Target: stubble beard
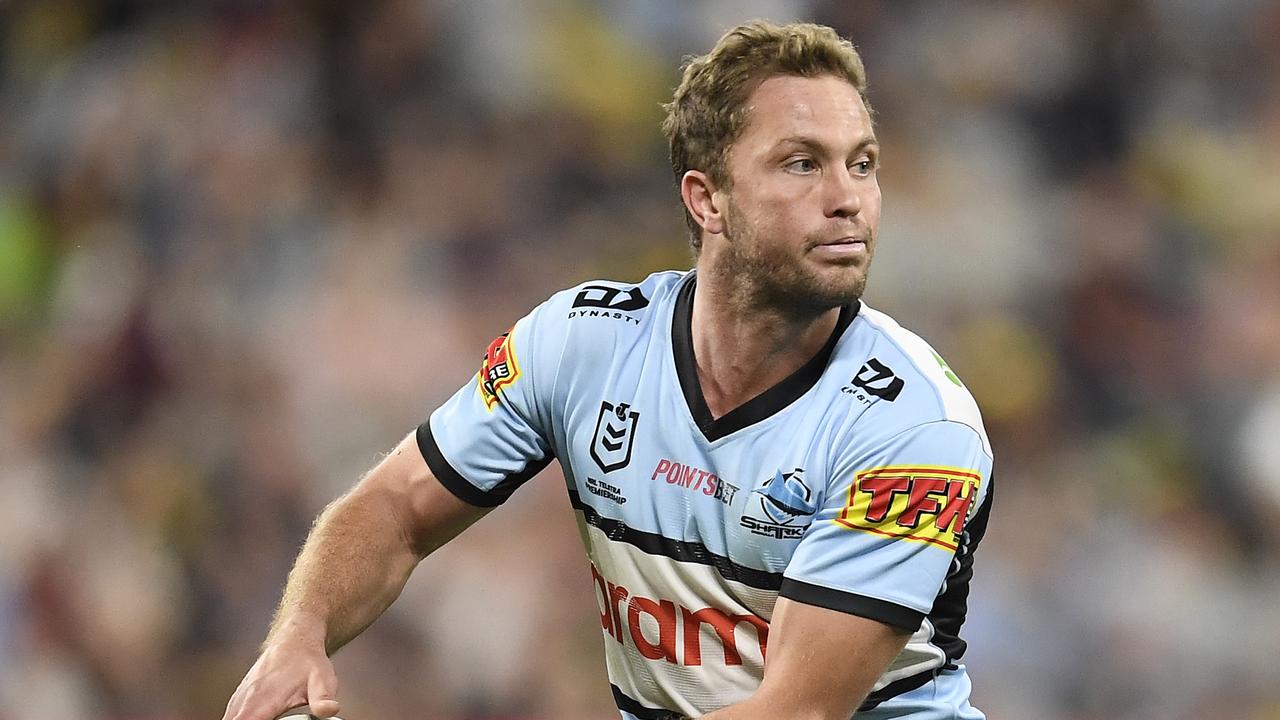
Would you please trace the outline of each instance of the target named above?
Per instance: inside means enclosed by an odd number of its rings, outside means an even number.
[[[865,289],[869,270],[869,259],[860,272],[850,268],[841,273],[819,274],[809,269],[802,255],[798,257],[777,249],[772,252],[757,240],[756,230],[739,209],[730,202],[724,234],[727,241],[722,266],[722,274],[737,291],[738,302],[746,308],[775,308],[786,313],[817,314],[852,303],[860,299]],[[804,254],[822,242],[822,238],[806,237],[802,249]],[[873,247],[873,239],[869,239],[869,245]]]

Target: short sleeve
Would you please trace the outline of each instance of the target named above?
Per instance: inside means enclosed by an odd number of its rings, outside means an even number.
[[[505,501],[516,489],[548,465],[553,458],[549,395],[553,390],[562,343],[555,340],[558,328],[546,326],[542,305],[489,344],[476,375],[443,404],[417,429],[417,441],[428,466],[445,487],[467,503],[482,507],[494,507]]]
[[[867,451],[853,453],[837,462],[821,510],[799,544],[785,572],[780,594],[794,600],[867,617],[910,631],[918,629],[944,584],[957,552],[967,541],[966,525],[986,501],[992,464],[980,434],[968,425],[946,420],[921,424],[894,436]]]

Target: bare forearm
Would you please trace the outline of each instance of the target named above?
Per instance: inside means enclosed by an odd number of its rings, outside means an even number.
[[[775,607],[765,677],[755,693],[743,701],[702,716],[700,720],[772,720],[779,717],[794,720],[848,720],[870,692],[875,682],[907,643],[911,633],[873,620],[780,598]]]
[[[358,488],[329,506],[318,520],[296,561],[266,641],[268,645],[286,634],[323,641],[326,651],[331,654],[355,637],[377,618],[397,597],[420,558],[411,546],[388,493],[376,489]]]
[[[347,494],[323,511],[297,559],[262,652],[233,695],[222,720],[271,720],[287,709],[309,704],[313,715],[330,718],[341,709],[336,697],[337,679],[329,656],[371,624],[396,599],[417,562],[479,519],[486,510],[464,503],[438,482],[419,451],[412,432]]]
[[[793,698],[790,703],[785,698],[766,697],[762,695],[757,695],[743,701],[708,714],[699,716],[698,720],[774,720],[778,718],[786,718],[790,720],[827,720],[830,716],[818,710],[806,707],[810,702],[809,698]],[[847,714],[839,720],[847,720]]]
[[[774,720],[781,717],[790,720],[847,720],[854,713],[846,708],[833,708],[829,702],[816,700],[814,696],[779,688],[772,688],[760,692],[740,702],[705,715],[698,716],[698,720]],[[856,690],[852,693],[858,695],[857,701],[850,703],[855,708],[868,693]]]

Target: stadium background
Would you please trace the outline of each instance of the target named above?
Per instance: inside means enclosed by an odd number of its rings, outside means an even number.
[[[993,720],[1280,719],[1280,216],[1280,6],[1251,0],[934,3],[782,0],[725,1],[215,2],[14,0],[0,5],[0,720],[179,720],[215,717],[253,658],[290,562],[314,515],[474,372],[486,342],[553,290],[593,277],[636,279],[654,269],[690,264],[658,124],[681,55],[706,50],[724,28],[750,17],[820,20],[851,36],[866,57],[884,150],[884,224],[867,300],[928,337],[979,397],[997,451],[999,494],[966,627],[977,700]],[[420,569],[394,610],[337,657],[347,718],[607,718],[612,715],[589,576],[554,468]]]

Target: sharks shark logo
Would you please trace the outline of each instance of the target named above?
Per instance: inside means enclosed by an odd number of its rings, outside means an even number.
[[[785,474],[779,470],[752,493],[739,524],[754,534],[780,539],[798,539],[804,534],[818,508],[812,491],[803,479],[803,468],[797,468]]]

